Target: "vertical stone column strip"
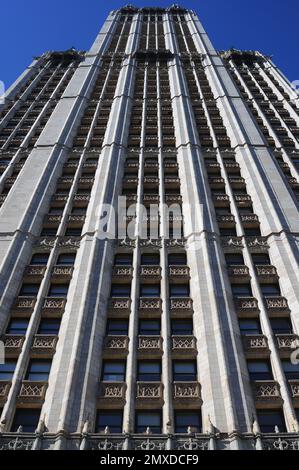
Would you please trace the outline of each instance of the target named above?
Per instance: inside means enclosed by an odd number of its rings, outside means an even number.
[[[52,368],[49,386],[43,413],[48,414],[47,425],[52,430],[80,431],[83,425],[87,420],[93,427],[99,387],[103,340],[105,333],[108,297],[110,292],[111,272],[115,239],[102,239],[99,209],[103,204],[109,204],[116,210],[121,187],[126,150],[129,117],[132,103],[135,72],[135,60],[130,56],[134,42],[131,42],[121,69],[105,135],[99,163],[83,230],[86,234],[78,251],[78,270],[74,275],[70,288],[70,301],[66,307],[65,313],[66,329],[61,332],[62,340],[58,345]],[[136,31],[139,22],[133,20],[131,32]],[[64,444],[57,441],[57,448]],[[112,215],[107,225],[112,224]]]
[[[241,375],[246,372],[241,346],[237,340],[232,327],[231,313],[233,309],[233,300],[228,294],[230,290],[228,278],[224,274],[220,262],[222,254],[219,238],[219,233],[210,192],[207,182],[208,178],[204,165],[192,109],[188,95],[187,86],[178,55],[175,43],[172,39],[172,20],[168,17],[165,34],[168,47],[176,55],[169,65],[169,71],[179,167],[183,200],[183,208],[187,241],[187,255],[191,279],[190,284],[194,307],[194,324],[198,350],[198,360],[199,378],[202,388],[204,430],[209,429],[209,417],[217,428],[225,432],[244,429],[248,430],[250,426],[250,393],[245,388]],[[192,211],[195,205],[201,210],[200,223],[195,230],[191,223]]]

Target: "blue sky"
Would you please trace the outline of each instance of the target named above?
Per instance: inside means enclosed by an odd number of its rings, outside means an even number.
[[[74,47],[85,50],[89,48],[108,12],[112,9],[116,9],[127,3],[132,3],[137,6],[169,6],[174,1],[154,0],[146,0],[133,2],[113,0],[108,1],[96,0],[2,0],[1,5],[0,52],[0,80],[4,81],[6,88],[11,84],[32,60],[33,56],[38,55],[47,50],[62,50]],[[273,60],[292,81],[299,79],[298,0],[187,0],[179,3],[184,7],[196,10],[216,49],[226,49],[232,47],[243,49],[258,49],[269,55],[273,55]]]

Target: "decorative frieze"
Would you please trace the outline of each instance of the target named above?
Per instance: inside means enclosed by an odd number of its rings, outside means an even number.
[[[41,402],[44,400],[46,392],[47,386],[47,382],[31,381],[23,381],[21,387],[18,397],[18,401],[25,402],[23,401],[36,402]]]
[[[254,381],[253,386],[254,394],[256,402],[264,405],[268,403],[273,404],[278,403],[282,403],[282,400],[280,392],[280,387],[278,383],[273,380],[269,381]]]

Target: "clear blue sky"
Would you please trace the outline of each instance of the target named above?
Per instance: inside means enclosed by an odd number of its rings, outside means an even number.
[[[115,0],[106,1],[95,0],[1,0],[0,48],[1,54],[0,80],[4,81],[6,88],[11,84],[32,60],[33,56],[38,55],[47,50],[64,50],[73,46],[79,49],[89,49],[102,23],[110,10],[118,8],[129,2],[137,6],[170,6],[174,1],[154,0],[145,0],[132,2]],[[273,56],[273,60],[291,80],[299,80],[298,27],[298,15],[299,5],[298,0],[186,0],[179,3],[184,7],[196,10],[216,49],[226,49],[232,47],[243,49],[258,49],[265,53]]]

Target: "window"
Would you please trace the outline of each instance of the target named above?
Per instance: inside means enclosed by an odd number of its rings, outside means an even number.
[[[48,297],[66,297],[68,292],[69,284],[51,284],[48,293]]]
[[[160,412],[150,410],[152,411],[147,411],[137,412],[136,415],[136,423],[135,430],[136,428],[136,433],[145,433],[148,427],[153,434],[160,434],[161,432],[161,416]]]
[[[11,430],[11,432],[16,432],[21,425],[22,427],[23,432],[32,433],[34,433],[37,428],[40,416],[41,409],[29,409],[25,408],[27,409],[17,409],[15,415],[13,423]]]
[[[173,372],[174,380],[177,381],[196,381],[197,379],[197,370],[195,361],[175,361],[173,364]]]
[[[273,376],[270,363],[267,361],[248,361],[248,367],[249,375],[251,380],[273,380]]]
[[[26,380],[37,381],[47,381],[48,379],[51,367],[51,361],[49,360],[43,360],[33,359],[35,360],[31,360],[28,367],[26,376]]]
[[[140,296],[143,297],[159,297],[160,295],[160,285],[157,284],[157,285],[144,284],[140,286]]]
[[[261,233],[259,228],[244,228],[244,230],[245,236],[252,237],[259,236],[257,237],[261,236]]]
[[[102,381],[123,382],[125,379],[125,362],[121,361],[122,362],[104,362],[103,367]]]
[[[40,284],[23,284],[20,291],[19,295],[22,296],[33,296],[33,297],[37,296],[39,290]]]
[[[237,236],[236,229],[234,228],[220,228],[220,236],[226,237],[231,236],[235,237]]]
[[[252,260],[255,265],[269,265],[271,264],[269,256],[266,254],[252,254]]]
[[[37,334],[48,335],[58,335],[60,327],[60,319],[51,319],[43,318],[40,323]]]
[[[7,328],[6,333],[6,334],[15,335],[25,335],[28,327],[29,319],[23,318],[16,318],[14,319],[12,318]]]
[[[111,289],[111,297],[130,297],[131,289],[131,285],[129,284],[112,284]]]
[[[170,297],[189,297],[190,293],[189,286],[188,284],[170,284],[169,288],[170,292]]]
[[[59,215],[63,213],[64,208],[62,207],[54,207],[50,208],[48,213],[51,214]]]
[[[141,381],[147,382],[148,381],[157,381],[157,382],[161,380],[161,363],[157,361],[158,362],[153,362],[143,361],[138,363],[138,380]]]
[[[66,236],[72,236],[77,237],[81,236],[82,230],[82,228],[66,228],[65,235]]]
[[[232,288],[232,292],[234,296],[243,297],[250,297],[252,296],[252,292],[251,287],[249,284],[234,284],[230,287]]]
[[[62,253],[64,254],[60,254],[57,260],[56,264],[59,265],[74,265],[76,254],[74,253]]]
[[[48,261],[49,257],[49,254],[45,253],[37,253],[32,256],[30,263],[32,265],[46,265]]]
[[[141,265],[159,265],[160,263],[160,257],[158,253],[146,253],[141,255]]]
[[[172,335],[193,335],[193,324],[192,320],[172,320],[171,323],[171,327]]]
[[[16,361],[12,360],[6,360],[5,364],[0,364],[0,380],[9,381],[12,379],[16,365]]]
[[[120,253],[115,256],[114,264],[117,265],[132,265],[132,259],[133,257],[131,253]]]
[[[42,229],[40,236],[42,237],[46,236],[53,237],[51,236],[56,236],[57,230],[57,228],[46,228]]]
[[[110,410],[112,411],[98,411],[96,421],[95,432],[98,433],[105,431],[105,428],[108,426],[110,433],[122,433],[122,428],[123,414],[122,410],[114,410],[116,411]]]
[[[185,253],[172,253],[168,255],[168,264],[171,265],[185,265],[187,264],[186,255]]]
[[[140,320],[139,325],[139,334],[142,335],[160,335],[161,328],[160,321],[158,320]]]
[[[299,364],[293,364],[288,360],[282,360],[282,366],[287,380],[299,380]]]
[[[278,284],[263,284],[262,286],[261,284],[261,289],[262,293],[265,297],[270,296],[279,296],[281,295],[280,288]]]
[[[72,208],[71,214],[75,214],[84,215],[86,214],[86,208],[80,207],[76,207]]]
[[[262,332],[259,320],[254,318],[251,318],[247,319],[240,319],[239,322],[240,330],[242,335],[258,335],[262,334]]]
[[[278,427],[280,432],[286,432],[286,427],[284,418],[283,414],[281,410],[257,410],[257,416],[259,425],[262,433],[274,433],[275,431],[275,427],[277,426]]]
[[[127,335],[128,333],[128,321],[126,320],[108,320],[107,323],[106,331],[107,335]]]
[[[202,431],[202,424],[201,413],[195,410],[193,411],[176,411],[175,414],[175,432],[178,433],[186,433],[188,432],[188,428],[190,427],[192,432],[199,433],[203,432]]]
[[[293,332],[292,324],[290,319],[288,318],[271,318],[270,320],[272,328],[274,334],[292,334]]]
[[[225,255],[226,263],[228,266],[235,265],[244,265],[244,259],[242,254],[237,253],[235,254],[227,254]]]

